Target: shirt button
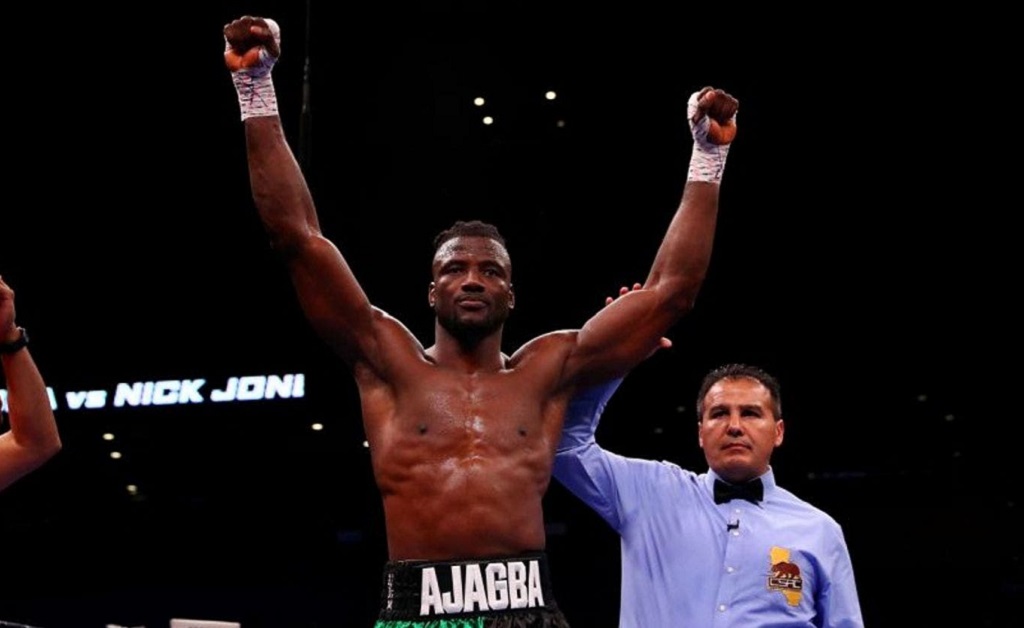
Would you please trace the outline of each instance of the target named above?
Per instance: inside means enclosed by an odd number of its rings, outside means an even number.
[[[734,530],[733,532],[732,530],[732,534],[734,537],[738,537],[740,534],[738,530]]]
[[[726,568],[727,573],[733,573],[735,570],[735,568],[731,566],[730,566]]]
[[[718,607],[718,609],[720,612],[724,612],[726,609],[726,605],[722,604],[721,603]]]

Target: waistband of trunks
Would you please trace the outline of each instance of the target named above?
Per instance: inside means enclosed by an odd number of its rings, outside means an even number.
[[[537,552],[514,556],[505,556],[452,561],[391,561],[385,564],[379,618],[383,620],[420,620],[426,618],[452,618],[493,614],[505,614],[544,608],[557,610],[552,590],[546,553]]]

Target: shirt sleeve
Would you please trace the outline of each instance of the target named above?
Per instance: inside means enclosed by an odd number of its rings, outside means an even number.
[[[621,378],[582,391],[573,398],[567,409],[561,441],[557,450],[553,470],[553,476],[572,493],[594,510],[617,531],[621,532],[622,518],[619,490],[616,484],[616,472],[626,464],[626,460],[601,448],[596,442],[595,433],[606,404],[622,382]]]
[[[558,453],[575,449],[595,442],[595,434],[601,417],[608,402],[622,382],[624,378],[617,378],[600,385],[582,390],[570,401],[564,421],[561,441],[558,448]]]
[[[853,572],[852,563],[844,536],[838,524],[834,524],[836,537],[834,542],[831,567],[827,582],[819,602],[823,628],[863,628],[863,621]]]

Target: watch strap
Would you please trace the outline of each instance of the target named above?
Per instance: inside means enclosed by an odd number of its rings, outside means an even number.
[[[29,338],[27,332],[24,327],[18,327],[20,334],[18,339],[9,343],[0,343],[0,354],[11,354],[16,352],[27,346],[29,343]]]

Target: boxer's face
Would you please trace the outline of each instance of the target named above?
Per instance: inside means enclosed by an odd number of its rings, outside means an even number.
[[[427,297],[441,325],[455,335],[463,331],[473,330],[486,333],[499,329],[507,319],[515,302],[511,279],[511,262],[505,247],[491,238],[479,236],[460,236],[447,241],[436,251],[432,266],[433,280]]]

